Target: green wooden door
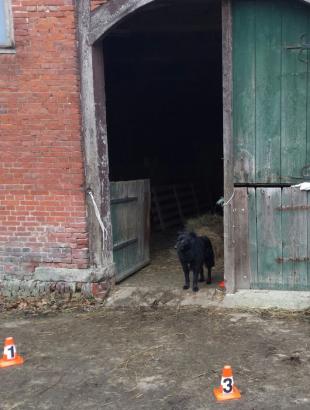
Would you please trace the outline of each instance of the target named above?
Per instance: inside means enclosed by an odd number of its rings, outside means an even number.
[[[111,213],[113,240],[113,256],[116,268],[116,281],[118,282],[130,275],[149,263],[150,259],[149,254],[150,218],[150,185],[149,180],[138,180],[134,181],[110,182],[111,209]]]
[[[310,216],[309,212],[310,206],[310,193],[294,188],[277,188],[248,188],[249,207],[249,249],[251,269],[251,288],[272,289],[305,290],[310,289]]]
[[[233,0],[233,125],[235,182],[246,184],[252,183],[266,184],[289,183],[299,181],[307,171],[305,167],[310,163],[310,124],[309,77],[310,59],[306,43],[310,44],[310,6],[300,1],[292,0]]]

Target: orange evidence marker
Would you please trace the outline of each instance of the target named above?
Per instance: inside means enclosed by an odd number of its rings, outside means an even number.
[[[3,368],[15,365],[20,365],[24,363],[24,359],[19,355],[17,354],[16,349],[15,343],[13,337],[9,337],[5,339],[4,346],[4,350],[2,359],[0,359],[0,368]]]
[[[223,401],[235,399],[240,399],[241,397],[240,391],[237,388],[234,384],[232,370],[231,366],[227,365],[225,365],[222,371],[221,384],[221,386],[216,388],[213,390],[215,397],[218,401]]]

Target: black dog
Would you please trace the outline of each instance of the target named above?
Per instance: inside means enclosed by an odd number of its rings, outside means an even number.
[[[204,281],[203,264],[205,264],[208,270],[208,274],[206,283],[211,284],[211,270],[214,265],[214,254],[211,242],[207,236],[199,237],[194,232],[183,232],[178,235],[176,246],[178,256],[184,272],[185,282],[183,289],[188,289],[190,286],[190,279],[189,274],[191,269],[193,272],[193,291],[196,292],[199,290],[198,285],[198,277],[200,276],[199,281]]]

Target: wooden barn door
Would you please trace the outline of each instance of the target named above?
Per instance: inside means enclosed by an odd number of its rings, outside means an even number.
[[[111,214],[113,238],[113,257],[116,267],[116,281],[118,282],[130,275],[149,263],[150,259],[149,254],[150,218],[150,185],[149,180],[135,180],[137,181],[110,182],[111,208]]]
[[[251,265],[251,288],[274,289],[303,290],[310,289],[310,212],[310,193],[294,188],[252,188],[248,189],[249,205],[249,245]]]
[[[236,194],[234,200],[235,216],[234,231],[236,238],[235,269],[237,287],[247,287],[265,289],[282,289],[301,290],[310,289],[310,240],[309,193],[289,187],[310,178],[310,6],[301,1],[287,0],[233,0],[233,135],[234,157],[234,182],[242,194]],[[251,272],[250,279],[247,275],[247,270]]]

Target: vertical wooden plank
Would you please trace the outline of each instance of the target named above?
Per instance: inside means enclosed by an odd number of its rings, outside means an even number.
[[[138,204],[137,205],[137,226],[138,246],[138,259],[142,261],[144,256],[144,221],[145,223],[144,214],[144,180],[140,180],[142,181],[136,181],[137,187]]]
[[[143,241],[144,245],[143,260],[147,263],[151,262],[150,261],[150,239],[151,229],[150,225],[151,203],[150,180],[149,179],[145,180],[144,179],[143,200],[143,206],[144,224]]]
[[[225,202],[231,201],[224,208],[224,275],[226,283],[226,289],[229,294],[235,291],[234,249],[233,226],[233,215],[232,211],[233,207],[233,202],[231,199],[234,192],[233,169],[234,165],[233,158],[233,143],[232,139],[233,131],[232,106],[232,27],[231,0],[222,0],[222,50],[223,72],[223,140],[224,162],[224,196]]]
[[[258,188],[256,191],[257,205],[257,239],[258,261],[257,270],[258,268],[258,287],[265,289],[281,289],[283,281],[282,276],[282,265],[276,262],[277,258],[282,257],[282,236],[281,213],[275,209],[281,207],[281,188]]]
[[[117,197],[116,184],[117,183],[111,182],[110,185],[110,195],[111,205],[110,207],[111,211],[112,231],[113,247],[118,241],[117,225],[115,222],[117,219],[116,206],[113,204],[113,200]],[[119,259],[118,255],[114,251],[113,253],[113,259],[116,267],[116,271],[117,271],[119,263],[118,259]]]
[[[309,10],[305,5],[300,2],[282,1],[282,39],[283,43],[282,60],[282,81],[281,114],[281,178],[282,182],[291,182],[293,178],[301,177],[301,170],[306,163],[307,129],[307,72],[308,68],[307,59],[307,51],[300,54],[300,49],[289,49],[285,47],[298,44],[301,35],[308,32],[308,18]]]
[[[104,65],[103,52],[101,44],[97,44],[92,47],[93,75],[93,84],[95,84],[94,91],[96,122],[96,133],[98,152],[98,156],[101,196],[101,204],[100,209],[103,222],[106,228],[107,232],[103,249],[103,259],[112,262],[113,252],[111,218],[110,213],[110,198],[109,175],[109,162],[107,142],[106,104],[105,88]]]
[[[257,250],[257,220],[256,197],[256,188],[248,188],[248,217],[249,237],[250,271],[251,279],[250,277],[251,288],[257,288],[258,286],[257,257],[258,259]]]
[[[282,208],[281,212],[282,216],[283,254],[282,255],[282,259],[277,263],[282,263],[283,279],[283,288],[293,290],[307,289],[307,251],[308,247],[307,242],[307,211],[305,207],[307,206],[307,193],[298,189],[300,188],[283,188],[282,197]]]
[[[114,247],[118,246],[123,243],[130,239],[128,225],[127,211],[128,205],[132,207],[132,203],[128,204],[120,202],[115,202],[116,200],[120,200],[128,197],[128,183],[116,182],[110,183],[111,189],[111,204],[112,216],[113,238]],[[125,270],[128,265],[128,251],[127,247],[123,247],[119,248],[115,248],[113,253],[115,265],[116,265],[116,279],[117,281],[124,270]]]
[[[96,121],[95,102],[93,82],[93,70],[92,49],[87,40],[90,24],[90,3],[87,1],[77,2],[77,21],[78,25],[77,30],[78,38],[79,54],[80,72],[81,80],[80,84],[81,88],[81,112],[83,143],[85,177],[86,189],[91,189],[97,205],[101,210],[101,200],[102,200],[98,158],[98,151]],[[101,229],[98,223],[90,197],[88,197],[87,204],[87,217],[89,236],[89,246],[90,262],[91,266],[99,267],[104,266],[106,262],[103,257],[103,242]],[[110,258],[112,261],[112,252]]]
[[[307,194],[307,204],[308,208],[307,213],[307,256],[308,260],[307,265],[307,286],[306,284],[308,291],[310,288],[310,246],[310,213],[309,208],[310,210],[310,194],[308,191]]]
[[[307,50],[306,54],[304,51],[303,56],[307,58],[307,90],[306,88],[307,94],[307,109],[306,113],[307,117],[307,132],[306,153],[307,157],[306,158],[306,163],[309,167],[310,163],[310,50]],[[310,9],[308,6],[307,11],[308,22],[307,31],[307,42],[309,42],[310,40]],[[304,175],[306,175],[310,178],[310,168],[307,168],[307,169]]]
[[[249,236],[248,223],[249,219],[248,214],[248,204],[247,187],[235,188],[234,204],[234,227],[235,249],[235,261],[236,283],[236,289],[250,289],[250,269],[249,246]]]
[[[281,27],[281,2],[261,0],[256,2],[256,112],[256,182],[263,183],[277,183],[280,179],[280,154],[281,132],[281,59],[282,48]]]
[[[149,242],[149,197],[149,193],[150,185],[149,180],[141,180],[137,181],[136,180],[138,196],[137,225],[137,233],[139,242],[138,246],[139,250],[138,260],[144,263],[149,260],[148,254]]]
[[[141,193],[140,189],[141,181],[127,181],[128,189],[127,194],[128,198],[137,198],[134,202],[128,203],[131,205],[126,207],[126,212],[127,236],[128,240],[135,238],[138,240],[135,244],[128,246],[126,250],[127,264],[127,270],[138,265],[142,258],[142,249],[141,226],[144,220],[142,211],[141,202]]]
[[[234,153],[234,174],[235,182],[244,183],[250,183],[255,181],[255,1],[239,1],[233,1],[233,131]]]
[[[288,188],[283,188],[282,193],[281,209],[277,212],[281,212],[282,234],[282,255],[277,258],[277,263],[282,264],[283,280],[283,289],[292,289],[294,283],[293,264],[292,257],[295,253],[294,234],[295,229],[291,224],[294,219],[294,211],[287,209],[292,207],[292,189]]]

